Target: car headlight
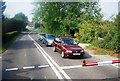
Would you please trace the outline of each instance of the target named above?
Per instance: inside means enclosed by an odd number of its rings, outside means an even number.
[[[81,50],[81,52],[84,52],[84,50]]]
[[[72,53],[72,51],[70,50],[68,50],[65,52]]]

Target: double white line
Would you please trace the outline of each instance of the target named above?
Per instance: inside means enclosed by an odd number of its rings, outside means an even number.
[[[33,40],[35,45],[47,61],[56,75],[57,75],[58,79],[63,79],[63,77],[61,75],[62,74],[65,77],[65,79],[71,79],[64,71],[63,69],[60,68],[60,66],[50,57],[49,54],[46,53],[44,50],[30,35],[28,35],[30,37],[30,39]],[[60,73],[62,73],[60,74]]]

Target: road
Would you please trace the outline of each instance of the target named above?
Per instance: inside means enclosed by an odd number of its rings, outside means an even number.
[[[34,34],[21,34],[9,49],[3,54],[2,59],[2,79],[41,79],[47,80],[48,79],[73,79],[71,80],[78,79],[102,79],[100,80],[108,79],[110,79],[106,81],[114,81],[119,81],[118,77],[119,78],[120,77],[118,72],[119,70],[120,69],[111,65],[101,66],[97,66],[91,67],[93,66],[83,67],[81,65],[84,59],[85,60],[92,62],[96,61],[100,61],[99,59],[92,56],[86,50],[86,53],[84,57],[82,58],[67,58],[63,59],[59,53],[55,52],[53,52],[52,47],[47,47],[38,40],[38,36]]]

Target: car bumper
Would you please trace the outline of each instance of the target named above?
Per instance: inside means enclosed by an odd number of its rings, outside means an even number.
[[[53,44],[54,43],[47,42],[47,45],[52,46]]]
[[[85,54],[86,53],[82,52],[80,53],[65,53],[66,56],[69,57],[81,56]]]

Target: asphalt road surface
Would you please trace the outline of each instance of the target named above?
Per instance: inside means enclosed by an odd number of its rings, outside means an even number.
[[[47,80],[50,79],[70,79],[68,80],[76,79],[80,80],[87,79],[98,79],[106,81],[108,78],[108,81],[111,79],[111,81],[119,81],[119,68],[115,67],[111,65],[101,66],[92,66],[82,67],[81,63],[82,65],[83,60],[86,60],[91,62],[100,61],[99,59],[94,57],[90,54],[86,52],[85,56],[82,58],[65,58],[64,60],[58,52],[53,52],[52,47],[47,47],[38,40],[38,36],[34,34],[21,34],[9,49],[3,54],[2,59],[2,79],[41,79]]]

